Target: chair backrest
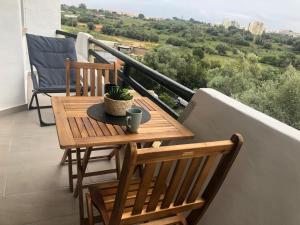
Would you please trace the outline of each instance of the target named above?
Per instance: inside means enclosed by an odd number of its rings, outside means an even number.
[[[66,92],[67,96],[70,96],[70,82],[72,78],[72,74],[71,71],[75,71],[76,96],[88,96],[90,87],[90,96],[103,96],[103,89],[104,85],[110,83],[110,70],[113,74],[113,83],[117,84],[117,73],[115,64],[108,64],[92,63],[74,62],[68,59],[65,61],[66,67]]]
[[[31,71],[33,74],[33,65],[36,69],[38,74],[39,87],[47,87],[55,85],[59,85],[66,86],[66,77],[65,75],[66,71],[65,66],[65,61],[68,57],[73,61],[77,61],[77,59],[74,40],[71,38],[56,38],[39,36],[30,34],[26,34],[28,49],[29,59],[31,67]],[[71,83],[74,84],[75,83],[75,79],[71,79]]]
[[[221,186],[243,143],[242,135],[234,134],[230,140],[191,144],[167,146],[157,148],[137,149],[135,144],[130,144],[130,148],[126,150],[123,168],[121,174],[117,193],[109,225],[120,224],[133,224],[175,215],[180,212],[191,211],[189,215],[185,218],[188,224],[196,225],[206,210]],[[137,165],[144,165],[143,173],[136,196],[135,202],[131,208],[125,208],[125,203],[129,190],[130,182],[133,178],[134,170]],[[156,169],[159,169],[158,175],[154,178]]]

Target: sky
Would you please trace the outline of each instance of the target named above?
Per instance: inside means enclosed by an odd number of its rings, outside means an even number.
[[[287,29],[300,32],[300,0],[204,0],[123,0],[61,0],[62,3],[70,5],[77,5],[80,3],[85,3],[90,8],[105,9],[117,11],[136,13],[142,13],[148,17],[170,18],[175,17],[186,19],[193,18],[200,21],[215,23],[222,23],[224,19],[237,20],[242,26],[246,26],[250,21],[257,20],[265,23],[267,30],[272,30]]]

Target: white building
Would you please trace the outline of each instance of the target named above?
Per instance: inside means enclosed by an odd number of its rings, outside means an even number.
[[[263,22],[255,21],[253,21],[249,23],[248,29],[252,34],[257,35],[262,35],[264,33],[266,29]]]
[[[227,19],[226,18],[223,22],[223,25],[226,29],[230,27],[231,26],[238,28],[240,28],[240,26],[238,22],[238,21],[231,20]]]

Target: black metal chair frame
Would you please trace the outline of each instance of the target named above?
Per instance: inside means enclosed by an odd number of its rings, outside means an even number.
[[[42,109],[48,108],[52,108],[52,106],[50,105],[44,106],[40,106],[38,98],[38,94],[43,94],[49,97],[51,97],[52,96],[45,92],[40,92],[36,87],[37,85],[36,76],[33,70],[33,67],[31,63],[31,77],[33,85],[34,86],[32,92],[33,92],[32,95],[28,109],[31,110],[37,109],[38,115],[39,120],[40,124],[41,127],[55,125],[55,123],[50,123],[46,122],[42,119],[41,110]],[[33,102],[35,98],[35,100],[36,106],[33,106]]]
[[[52,108],[52,105],[40,106],[40,104],[38,98],[38,94],[46,95],[47,96],[51,98],[52,96],[48,93],[65,93],[65,91],[46,92],[40,91],[37,87],[36,77],[33,76],[36,76],[32,68],[31,69],[31,80],[32,78],[34,89],[33,87],[32,94],[33,92],[28,109],[31,110],[37,109],[39,121],[41,127],[55,125],[55,123],[53,123],[45,122],[42,117],[41,110],[42,109]],[[35,99],[36,106],[33,106],[33,103]],[[72,93],[76,92],[74,91],[76,90],[71,90]],[[31,64],[31,68],[32,66]]]

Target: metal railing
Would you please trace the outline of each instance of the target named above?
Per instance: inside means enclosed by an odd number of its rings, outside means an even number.
[[[162,108],[172,116],[175,118],[178,118],[178,113],[158,98],[150,93],[147,89],[132,77],[129,72],[131,68],[133,68],[165,88],[179,97],[189,102],[194,94],[194,91],[162,74],[155,70],[134,59],[123,53],[109,46],[98,40],[92,38],[89,39],[89,43],[99,47],[108,52],[119,59],[124,62],[124,66],[123,70],[119,70],[118,73],[119,77],[141,95],[148,97]],[[59,35],[63,35],[66,37],[76,38],[77,34],[73,34],[59,30],[55,33]],[[99,60],[105,60],[93,49],[89,49],[89,54]]]

